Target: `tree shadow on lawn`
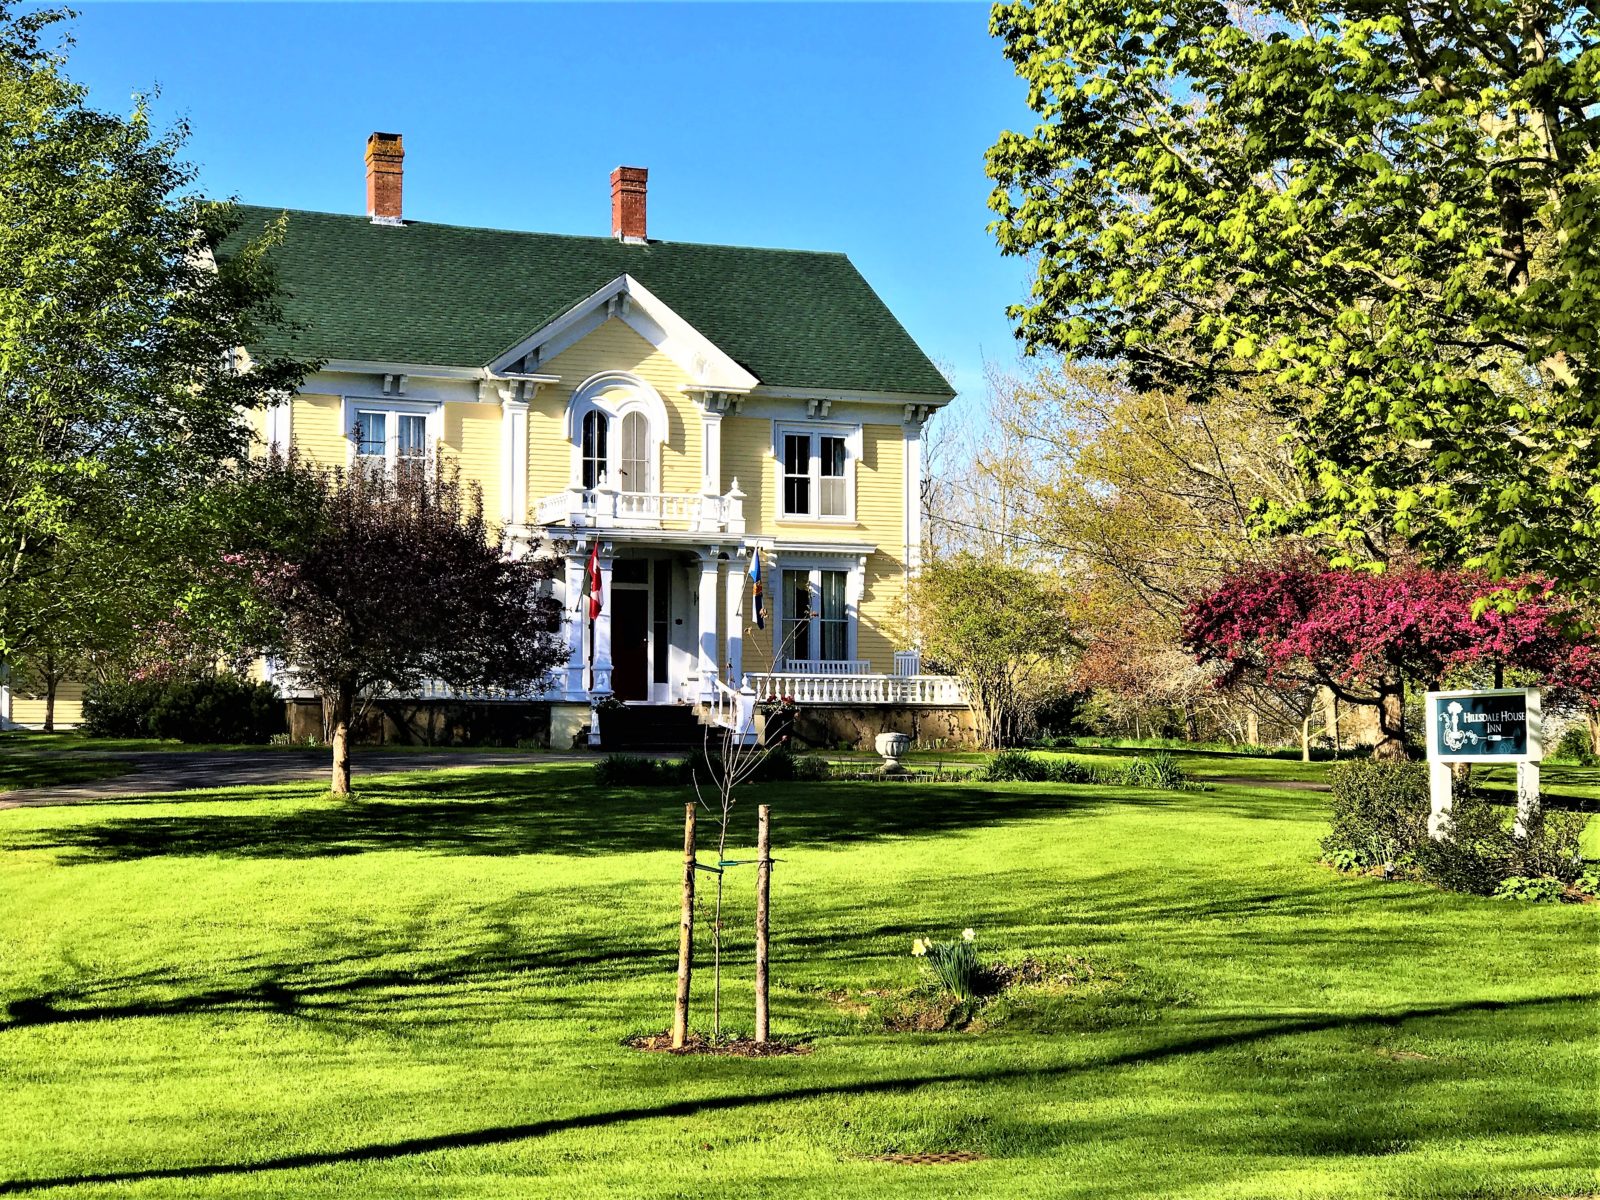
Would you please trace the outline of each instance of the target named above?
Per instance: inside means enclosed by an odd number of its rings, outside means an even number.
[[[611,1109],[537,1121],[421,1136],[327,1151],[306,1151],[243,1162],[208,1163],[0,1181],[0,1194],[18,1194],[62,1187],[170,1180],[196,1180],[362,1163],[386,1162],[424,1154],[506,1145],[572,1132],[667,1118],[678,1120],[772,1104],[850,1097],[901,1096],[937,1086],[1024,1083],[1031,1086],[1117,1068],[1136,1067],[1259,1045],[1280,1038],[1366,1028],[1396,1028],[1407,1022],[1481,1014],[1515,1015],[1553,1006],[1587,1006],[1600,998],[1600,992],[1504,1000],[1476,1000],[1367,1013],[1255,1018],[1222,1030],[1060,1065],[942,1071],[803,1086],[777,1087]],[[1454,1112],[1444,1130],[1453,1141],[1481,1132],[1500,1135],[1588,1131],[1588,1122],[1569,1114],[1508,1103],[1485,1113]],[[1298,1132],[1288,1150],[1327,1155],[1394,1153],[1404,1147],[1392,1132],[1379,1138],[1349,1131],[1348,1122],[1331,1114],[1315,1128]],[[1127,1134],[1121,1125],[1103,1127],[1107,1136],[1122,1138]],[[1264,1132],[1262,1150],[1284,1151]],[[1271,1081],[1262,1079],[1256,1090],[1266,1091]],[[1232,1136],[1222,1140],[1236,1151]],[[753,1081],[771,1077],[751,1073]]]
[[[294,787],[212,792],[207,798],[222,811],[53,821],[45,827],[15,830],[2,844],[10,850],[55,850],[64,864],[136,860],[155,856],[314,857],[392,850],[478,855],[555,854],[573,856],[668,850],[681,844],[684,803],[694,797],[688,788],[601,789],[592,784],[587,766],[400,776],[366,784],[355,801],[334,801]],[[791,848],[884,838],[940,835],[1009,821],[1095,812],[1107,806],[1206,810],[1279,819],[1306,815],[1305,800],[1255,794],[1218,804],[1212,795],[1053,785],[906,784],[842,782],[748,786],[736,811],[740,842],[753,840],[756,803],[773,804],[775,842]],[[702,814],[702,842],[710,841]],[[265,812],[254,806],[277,801]]]
[[[285,963],[247,954],[230,961],[207,961],[203,967],[160,965],[143,970],[70,982],[6,1002],[0,1035],[33,1028],[115,1020],[219,1014],[269,1013],[362,1034],[375,1031],[413,1034],[455,1023],[469,1014],[462,1010],[514,1006],[519,1017],[550,1015],[548,1008],[579,1003],[553,992],[530,1000],[523,992],[529,986],[552,989],[578,978],[587,983],[633,977],[655,970],[665,978],[675,965],[676,946],[641,943],[620,933],[610,936],[565,930],[534,939],[507,919],[492,919],[477,926],[479,935],[438,951],[431,959],[419,953],[409,929],[394,930],[386,940],[371,937]],[[640,884],[607,889],[615,903],[628,903]],[[200,969],[213,986],[195,986]]]

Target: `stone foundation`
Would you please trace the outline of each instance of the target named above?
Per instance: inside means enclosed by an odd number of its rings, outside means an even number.
[[[795,716],[792,733],[797,742],[818,750],[839,749],[872,750],[877,735],[892,732],[903,733],[912,737],[913,749],[974,749],[977,743],[973,713],[967,708],[904,707],[898,706],[836,706],[802,705]],[[758,732],[765,720],[758,716]]]
[[[351,739],[358,744],[514,746],[520,744],[551,747],[553,706],[551,702],[479,702],[394,700],[370,702],[354,723]],[[320,740],[323,736],[323,716],[319,701],[294,699],[286,701],[289,733],[293,741]],[[555,746],[559,749],[571,748],[570,733],[565,743]]]

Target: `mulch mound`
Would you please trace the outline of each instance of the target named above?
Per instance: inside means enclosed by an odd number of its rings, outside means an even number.
[[[670,1031],[655,1034],[641,1035],[625,1039],[622,1044],[635,1050],[683,1055],[713,1055],[755,1058],[761,1058],[810,1054],[814,1048],[809,1042],[788,1038],[775,1038],[761,1043],[751,1038],[731,1037],[713,1040],[700,1033],[692,1033],[682,1048],[673,1048]]]

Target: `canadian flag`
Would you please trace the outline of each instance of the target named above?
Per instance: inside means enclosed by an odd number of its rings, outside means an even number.
[[[593,621],[601,614],[603,597],[602,582],[598,560],[598,540],[593,545],[585,571],[582,589],[582,596],[587,602],[587,617]]]

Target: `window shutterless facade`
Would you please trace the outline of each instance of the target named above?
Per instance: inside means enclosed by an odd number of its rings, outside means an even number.
[[[780,519],[847,523],[855,519],[855,466],[860,456],[860,427],[779,426],[775,432],[775,453],[779,473]]]
[[[403,462],[420,462],[426,460],[435,434],[430,430],[438,406],[420,404],[396,405],[358,399],[347,399],[345,403],[352,446],[353,465],[366,469],[393,469]]]
[[[850,570],[824,567],[786,567],[781,570],[779,656],[790,660],[840,662],[852,659],[855,612],[851,601]]]

